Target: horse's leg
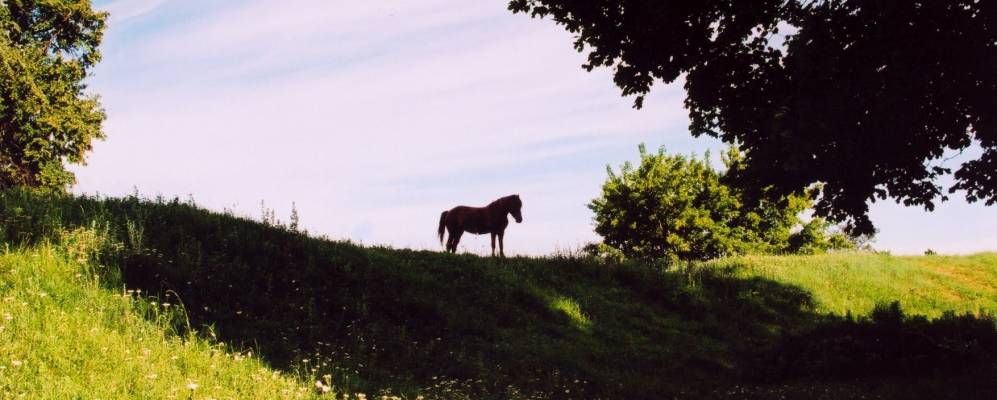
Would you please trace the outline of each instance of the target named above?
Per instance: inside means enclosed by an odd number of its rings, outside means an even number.
[[[448,237],[446,243],[446,252],[454,252],[452,251],[455,247],[454,240],[455,240],[456,234],[455,235],[456,230],[450,227],[447,227],[448,235]]]
[[[450,243],[452,235],[447,235],[445,243],[445,252],[449,252]],[[445,229],[447,229],[446,227]]]
[[[497,232],[498,237],[500,253],[500,256],[504,258],[505,257],[504,252],[504,230]]]
[[[491,254],[493,258],[495,255],[496,234],[497,233],[492,232],[490,236],[491,236]]]
[[[452,234],[453,241],[452,248],[452,253],[456,253],[457,248],[460,240],[463,233],[463,230],[459,230]]]

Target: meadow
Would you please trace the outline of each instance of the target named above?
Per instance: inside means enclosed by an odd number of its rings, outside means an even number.
[[[263,222],[205,210],[189,202],[161,199],[80,197],[9,190],[0,194],[3,252],[0,269],[0,393],[3,397],[66,398],[281,398],[367,397],[500,399],[509,398],[759,398],[988,398],[997,388],[997,255],[899,257],[877,253],[744,257],[672,266],[612,262],[579,255],[498,259],[470,255],[364,246],[305,235],[268,218]]]

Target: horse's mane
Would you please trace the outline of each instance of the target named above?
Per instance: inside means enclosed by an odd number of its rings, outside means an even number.
[[[500,206],[504,205],[513,199],[518,197],[518,195],[510,195],[508,196],[502,197],[493,201],[493,202],[489,203],[488,208],[492,208],[494,206]]]

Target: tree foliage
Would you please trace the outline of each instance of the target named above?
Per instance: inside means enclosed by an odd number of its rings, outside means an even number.
[[[89,0],[0,0],[0,189],[20,185],[64,189],[75,181],[74,175],[66,169],[64,163],[83,163],[86,151],[91,150],[93,140],[105,137],[100,127],[106,117],[96,97],[85,94],[87,73],[100,59],[99,45],[101,41],[107,13],[93,11]]]
[[[842,243],[827,234],[828,224],[820,219],[813,219],[801,227],[800,214],[812,205],[811,193],[790,195],[776,201],[763,201],[753,206],[744,203],[742,192],[723,183],[726,173],[737,170],[745,160],[735,147],[723,156],[728,172],[720,173],[709,164],[708,155],[704,159],[666,154],[662,148],[656,153],[648,153],[642,144],[640,151],[641,161],[637,167],[625,162],[617,175],[610,167],[600,196],[588,205],[595,212],[596,232],[604,238],[604,245],[621,253],[626,257],[648,259],[663,259],[669,262],[680,260],[702,260],[739,254],[796,252],[801,253],[818,253],[832,248],[849,247],[848,239]]]
[[[853,233],[871,234],[875,229],[868,217],[868,202],[891,198],[906,205],[932,210],[936,201],[948,199],[937,179],[953,172],[942,157],[978,145],[981,150],[979,157],[965,162],[954,172],[954,183],[947,192],[963,190],[968,201],[997,202],[997,2],[973,0],[922,0],[900,1],[862,0],[632,0],[621,1],[511,0],[509,9],[539,17],[549,17],[576,35],[574,45],[578,51],[589,51],[585,68],[610,67],[623,95],[635,95],[638,109],[656,80],[670,83],[684,75],[693,135],[710,135],[738,145],[746,154],[746,167],[730,178],[754,199],[762,198],[763,191],[776,198],[822,183],[816,207],[817,215],[848,224]]]

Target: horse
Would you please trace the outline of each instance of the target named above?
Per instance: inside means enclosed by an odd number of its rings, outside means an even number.
[[[458,242],[465,231],[474,234],[482,234],[489,233],[491,237],[492,256],[495,257],[495,248],[496,236],[498,237],[500,257],[504,257],[504,232],[509,223],[507,215],[511,214],[517,223],[522,223],[522,216],[521,212],[522,202],[519,195],[510,195],[496,200],[484,207],[457,206],[441,213],[439,224],[438,235],[442,245],[445,229],[450,233],[445,246],[447,252],[456,253]]]

